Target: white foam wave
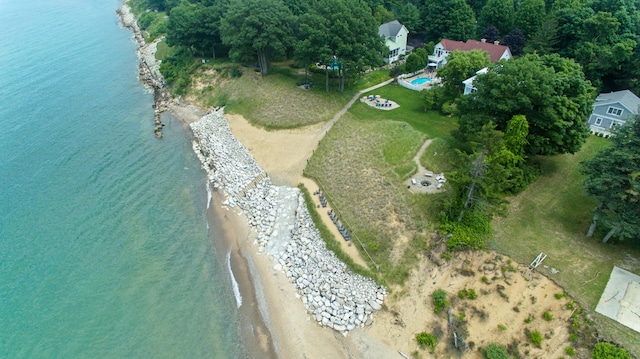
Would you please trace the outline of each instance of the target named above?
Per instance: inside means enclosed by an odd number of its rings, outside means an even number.
[[[242,298],[241,293],[240,293],[238,284],[233,274],[232,269],[230,263],[230,251],[228,251],[227,254],[226,259],[227,265],[230,275],[233,290],[237,305],[237,308],[240,308],[242,304]]]
[[[207,195],[207,209],[209,209],[211,200],[212,198],[211,185],[209,181],[208,180],[206,185]]]

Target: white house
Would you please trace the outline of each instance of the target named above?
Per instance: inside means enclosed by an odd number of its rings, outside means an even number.
[[[509,47],[504,45],[500,45],[499,42],[490,43],[483,39],[481,41],[473,40],[468,40],[465,42],[446,39],[442,39],[439,43],[435,45],[433,55],[429,56],[429,67],[434,68],[441,68],[446,64],[448,55],[454,51],[463,51],[482,50],[488,53],[491,61],[493,63],[503,59],[509,60],[512,56]]]
[[[463,95],[467,95],[470,94],[478,90],[474,87],[474,81],[478,75],[486,74],[488,72],[488,68],[486,67],[482,69],[477,71],[475,75],[467,79],[462,82],[465,86]]]
[[[640,98],[628,90],[624,90],[613,92],[600,94],[596,99],[593,105],[593,110],[588,122],[588,124],[591,130],[598,133],[610,134],[612,129],[616,126],[620,126],[625,124],[626,120],[640,113]]]
[[[398,61],[401,55],[405,55],[407,51],[407,44],[408,32],[407,28],[398,21],[396,20],[380,25],[378,31],[380,36],[384,37],[385,43],[389,50],[389,55],[383,60],[387,63]]]

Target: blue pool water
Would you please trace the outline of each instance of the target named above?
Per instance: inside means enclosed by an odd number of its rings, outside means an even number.
[[[413,80],[412,79],[411,84],[416,85],[418,85],[426,83],[431,81],[431,79],[427,78],[417,78]]]

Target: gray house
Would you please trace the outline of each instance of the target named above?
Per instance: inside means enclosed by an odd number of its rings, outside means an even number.
[[[612,129],[616,126],[624,125],[627,119],[639,114],[640,112],[640,98],[628,90],[623,90],[614,92],[600,94],[596,99],[593,105],[593,111],[588,121],[591,131],[598,133],[610,134]]]

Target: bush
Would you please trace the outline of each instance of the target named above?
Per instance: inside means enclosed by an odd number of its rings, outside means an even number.
[[[449,304],[447,300],[447,292],[441,289],[438,289],[432,293],[432,301],[434,305],[434,312],[438,314],[442,312],[442,310],[446,308]]]
[[[553,318],[552,314],[548,311],[545,311],[543,314],[543,318],[547,321],[551,321]]]
[[[575,354],[575,349],[572,347],[570,346],[565,348],[565,353],[569,356],[574,356]]]
[[[498,329],[502,331],[506,331],[507,327],[506,326],[502,324],[498,324]]]
[[[592,351],[592,359],[632,359],[631,355],[623,348],[618,347],[610,343],[604,342],[595,345]]]
[[[422,349],[430,348],[433,352],[438,343],[438,339],[434,336],[431,334],[425,332],[421,332],[421,333],[416,334],[416,340],[419,345]]]
[[[529,338],[534,345],[540,348],[541,346],[542,339],[543,339],[541,334],[538,330],[534,331],[529,334]]]
[[[508,359],[510,358],[507,352],[507,351],[506,347],[496,343],[492,343],[487,346],[487,347],[483,349],[483,358],[486,359]]]
[[[475,299],[477,298],[477,294],[473,288],[468,290],[465,287],[464,289],[459,291],[458,293],[458,297],[462,299]]]

